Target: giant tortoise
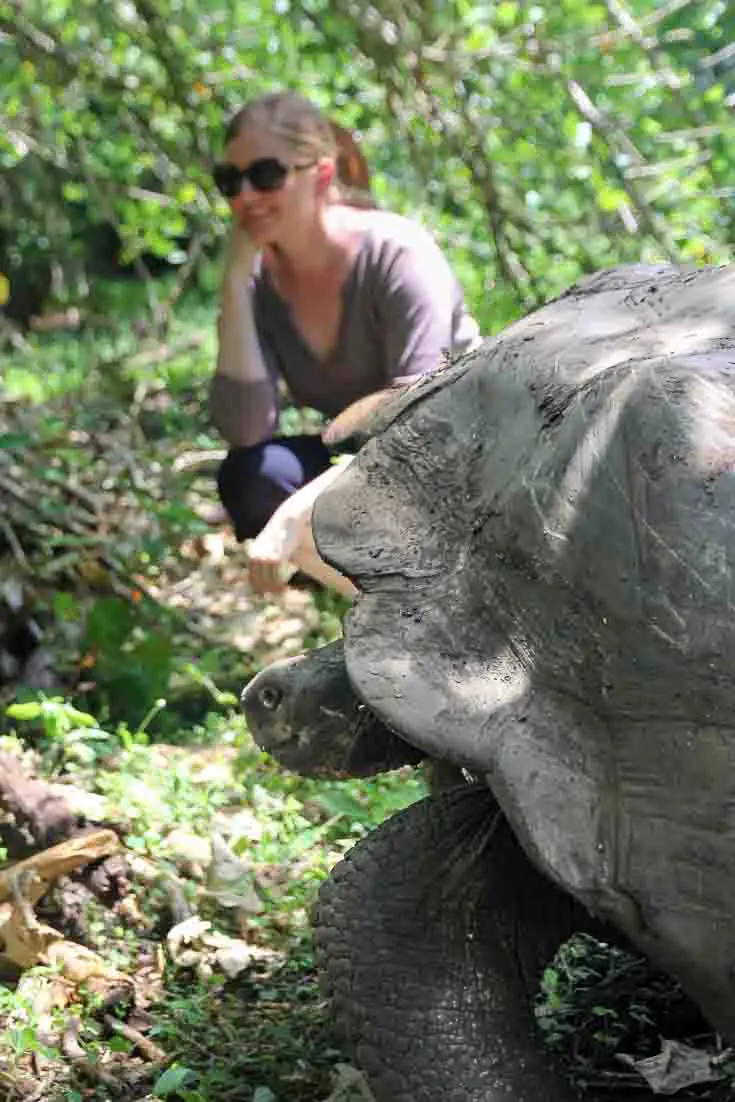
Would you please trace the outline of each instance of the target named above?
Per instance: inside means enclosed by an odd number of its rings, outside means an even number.
[[[369,437],[354,461],[316,503],[313,526],[319,553],[354,582],[360,592],[344,623],[344,642],[260,673],[242,698],[256,740],[293,769],[365,774],[425,757],[448,762],[475,782],[419,802],[373,831],[335,867],[315,910],[315,937],[321,969],[337,1017],[380,1102],[566,1102],[574,1093],[535,1038],[527,997],[557,945],[574,930],[602,930],[639,950],[679,982],[714,1031],[735,1044],[735,266],[695,269],[636,264],[592,275],[460,360],[413,384],[373,415]]]

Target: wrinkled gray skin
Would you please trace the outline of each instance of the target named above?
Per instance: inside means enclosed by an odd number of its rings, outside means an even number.
[[[677,977],[716,1030],[735,1042],[735,586],[735,270],[638,266],[594,275],[458,363],[414,385],[378,416],[358,458],[315,504],[314,533],[321,556],[354,581],[360,593],[345,623],[345,673],[358,699],[405,743],[485,777],[487,803],[469,806],[458,796],[419,803],[357,845],[326,886],[314,920],[321,966],[335,1011],[380,1102],[565,1102],[571,1092],[553,1074],[534,1041],[526,1002],[539,971],[528,946],[543,942],[547,927],[558,939],[596,916]]]

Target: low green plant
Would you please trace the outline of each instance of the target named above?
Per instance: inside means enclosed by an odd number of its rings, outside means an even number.
[[[334,1064],[345,1057],[319,990],[307,940],[296,941],[287,957],[273,959],[249,970],[242,978],[230,984],[171,981],[165,999],[151,1009],[155,1022],[151,1036],[169,1052],[175,1052],[177,1072],[172,1078],[184,1087],[176,1086],[176,1095],[184,1102],[211,1102],[232,1098],[310,1102],[327,1097]],[[172,1089],[173,1084],[159,1082],[154,1089],[154,1097],[167,1097],[161,1088]],[[213,1062],[211,1055],[214,1051],[219,1057]]]
[[[564,943],[544,972],[540,992],[535,1003],[535,1018],[547,1048],[559,1058],[573,1080],[582,1087],[600,1075],[610,1075],[622,1071],[616,1055],[623,1052],[639,1058],[655,1055],[660,1050],[660,1037],[680,1038],[707,1029],[700,1014],[675,980],[655,970],[647,959],[580,932]]]
[[[77,707],[62,697],[48,697],[40,693],[37,698],[16,702],[7,707],[6,715],[17,723],[30,725],[36,735],[40,750],[46,751],[47,765],[51,771],[61,767],[73,769],[75,765],[90,767],[97,758],[108,752],[114,743],[114,736],[99,726],[95,717]]]
[[[304,637],[304,649],[310,649],[320,647],[341,637],[344,617],[351,606],[351,602],[332,589],[320,588],[314,592],[313,601],[318,614],[318,622],[316,627]]]
[[[6,1073],[11,1076],[17,1071],[30,1055],[34,1054],[47,1058],[52,1058],[58,1055],[54,1047],[41,1040],[39,1013],[34,1009],[34,997],[29,991],[32,981],[32,973],[26,973],[31,979],[24,989],[17,990],[0,985],[0,1022],[4,1023],[0,1035],[0,1065]],[[44,966],[34,969],[34,973],[40,977],[50,970]]]

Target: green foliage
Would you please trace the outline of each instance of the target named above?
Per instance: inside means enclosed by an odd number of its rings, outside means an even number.
[[[28,700],[12,704],[6,710],[7,717],[23,725],[29,725],[40,734],[41,744],[49,751],[49,760],[55,768],[62,766],[72,771],[76,768],[91,765],[110,748],[111,736],[99,727],[95,718],[88,713],[81,711],[72,704],[60,697],[48,698],[42,695],[36,700]]]
[[[234,1095],[260,1102],[287,1100],[291,1102],[313,1102],[328,1095],[331,1069],[342,1053],[319,990],[307,946],[297,942],[285,960],[257,969],[244,981],[223,989],[222,985],[172,982],[166,999],[153,1009],[156,1041],[181,1054],[181,1063],[174,1066],[187,1088],[176,1092],[186,1102],[214,1102]],[[218,1052],[219,1060],[212,1061],[209,1052]],[[191,1037],[197,1037],[197,1046],[191,1046]]]
[[[117,822],[126,848],[152,861],[164,878],[176,873],[191,902],[221,930],[243,937],[254,950],[253,964],[233,982],[217,976],[207,982],[168,967],[163,991],[152,1007],[152,1038],[172,1060],[152,1086],[152,1097],[190,1102],[224,1102],[233,1096],[286,1099],[290,1102],[310,1102],[327,1097],[334,1064],[344,1058],[316,981],[308,937],[308,912],[330,867],[355,840],[389,815],[425,794],[419,774],[405,770],[369,781],[319,782],[287,773],[255,747],[241,716],[210,715],[205,725],[181,734],[179,747],[154,743],[125,727],[105,731],[106,754],[78,766],[74,782],[105,799],[107,821]],[[249,876],[263,905],[258,913],[235,917],[197,897],[196,884],[182,881],[167,840],[174,828],[207,841],[214,831],[226,831],[230,848],[260,877]],[[23,733],[31,724],[42,724],[48,739],[35,743],[48,772],[58,769],[53,747],[75,727],[91,735],[100,730],[96,718],[61,700],[43,700],[11,705],[9,711]],[[87,906],[86,919],[91,942],[109,964],[130,970],[150,947],[149,938]],[[36,1048],[34,1022],[24,999],[10,991],[0,1003],[0,1021],[4,1028],[0,1057],[22,1064]],[[106,1049],[119,1050],[120,1040],[105,1040],[91,1004],[67,1009],[82,1021],[81,1039],[91,1061],[102,1060]],[[154,893],[135,883],[142,908],[155,924],[158,904]],[[73,1081],[64,1097],[75,1098]]]
[[[350,606],[350,602],[339,594],[331,590],[319,589],[313,595],[314,604],[319,614],[318,628],[304,639],[304,649],[309,649],[322,646],[342,636],[342,624],[344,617]]]
[[[60,635],[67,637],[67,677],[81,676],[77,691],[86,706],[112,721],[127,724],[141,735],[164,706],[174,672],[182,667],[191,671],[188,677],[198,676],[189,664],[178,657],[173,635],[174,617],[141,596],[135,603],[123,597],[103,595],[81,604],[71,593],[60,591],[53,596],[52,607]],[[7,714],[16,719],[38,718],[30,715],[37,703],[13,705]],[[48,716],[42,716],[48,736]],[[210,692],[217,693],[216,686],[210,685]]]
[[[641,1059],[659,1052],[661,1036],[676,1038],[707,1030],[698,1012],[673,979],[655,971],[646,959],[582,934],[578,934],[562,945],[544,973],[540,992],[535,1005],[535,1016],[546,1045],[563,1063],[573,1080],[581,1086],[588,1085],[603,1073],[613,1077],[620,1069],[615,1060],[616,1054],[623,1052]]]
[[[242,716],[209,714],[206,724],[180,734],[180,747],[151,742],[142,725],[107,726],[63,699],[42,697],[9,705],[6,714],[18,724],[21,736],[30,729],[42,735],[33,740],[52,771],[59,769],[59,747],[63,748],[62,764],[76,773],[78,781],[107,799],[111,817],[127,824],[126,845],[155,858],[164,852],[164,839],[173,826],[206,837],[215,829],[222,811],[245,807],[252,810],[260,825],[257,839],[236,832],[230,840],[235,853],[247,850],[249,861],[264,866],[297,864],[303,870],[292,883],[287,897],[279,897],[277,907],[279,915],[301,915],[335,858],[385,818],[426,794],[421,775],[406,769],[365,781],[314,781],[283,770],[253,744]],[[284,939],[268,907],[262,916],[253,916],[252,922],[262,939]],[[186,743],[199,747],[199,752],[186,752]],[[245,832],[251,823],[250,818],[242,825]]]
[[[186,1102],[194,1102],[196,1096],[191,1090],[187,1089],[198,1077],[192,1070],[180,1064],[175,1063],[166,1069],[159,1077],[154,1085],[153,1092],[153,1097],[163,1099],[175,1096],[181,1098]]]
[[[449,250],[485,330],[497,329],[524,308],[561,289],[583,271],[625,261],[674,257],[697,262],[727,258],[732,248],[735,163],[728,133],[735,81],[726,48],[735,33],[733,8],[718,0],[659,9],[648,0],[616,0],[616,4],[452,1],[449,5],[398,4],[397,0],[302,0],[235,7],[218,0],[136,0],[98,5],[86,0],[1,0],[0,78],[4,92],[0,114],[0,270],[20,292],[29,267],[44,272],[50,297],[67,302],[83,292],[85,262],[110,251],[109,226],[118,235],[123,263],[158,258],[179,269],[214,251],[226,228],[226,210],[209,183],[208,168],[220,149],[224,119],[245,96],[286,84],[310,94],[341,123],[361,133],[379,200],[428,221]]]
[[[174,654],[173,641],[164,624],[160,624],[160,609],[155,611],[160,625],[155,633],[144,626],[145,620],[140,611],[128,601],[115,597],[101,597],[94,604],[87,618],[82,643],[82,651],[93,663],[94,677],[98,695],[101,691],[109,702],[123,701],[128,720],[140,725],[144,714],[166,693],[173,666]]]
[[[32,993],[12,990],[0,985],[0,1020],[5,1024],[0,1034],[0,1065],[9,1070],[15,1070],[30,1053],[42,1057],[51,1058],[56,1054],[53,1047],[43,1042],[39,1036],[39,1014],[34,1005]],[[40,967],[35,971],[40,975],[47,973],[48,969]]]

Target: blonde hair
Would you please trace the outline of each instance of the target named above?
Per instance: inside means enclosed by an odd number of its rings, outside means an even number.
[[[336,163],[337,187],[336,201],[359,206],[374,206],[370,191],[369,171],[364,157],[351,133],[346,129],[332,122],[307,98],[289,90],[263,94],[241,107],[229,121],[225,131],[225,145],[237,137],[250,124],[265,126],[269,131],[289,145],[297,155],[315,160],[321,157],[333,158]]]

